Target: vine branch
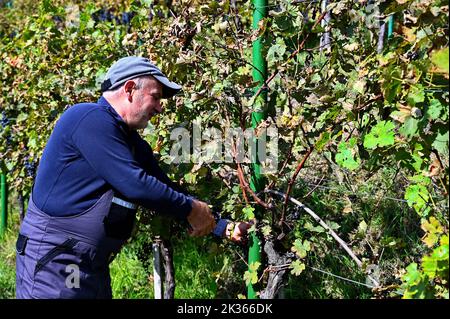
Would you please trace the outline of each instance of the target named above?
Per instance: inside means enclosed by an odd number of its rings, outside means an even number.
[[[306,161],[311,154],[315,146],[311,146],[305,155],[302,160],[298,165],[292,177],[288,183],[287,191],[286,192],[286,196],[282,213],[279,223],[279,227],[283,224],[284,220],[290,193],[297,177],[300,171],[303,167]]]

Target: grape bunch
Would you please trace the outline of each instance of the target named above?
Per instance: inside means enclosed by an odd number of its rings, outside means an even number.
[[[65,22],[64,21],[62,17],[60,16],[54,15],[56,16],[52,16],[52,20],[57,24],[61,24]]]
[[[2,111],[1,116],[0,124],[3,130],[8,124],[9,126],[9,120],[7,116],[6,116],[4,112],[3,113]]]
[[[58,115],[59,114],[57,110],[52,110],[49,115],[49,118],[52,122]]]
[[[1,113],[0,128],[0,133],[4,131],[6,127],[10,124],[10,122],[8,118],[5,114],[4,112]],[[6,145],[10,146],[11,144],[12,146],[12,137],[8,134],[6,137]]]
[[[24,164],[27,177],[33,177],[36,171],[36,161],[32,158],[27,155],[26,155],[24,159]]]
[[[407,58],[411,60],[417,60],[419,57],[419,52],[415,51],[409,51],[407,54]]]
[[[113,20],[113,16],[110,10],[101,9],[91,15],[92,19],[96,22],[101,22],[106,21],[110,22]]]
[[[131,21],[135,14],[134,12],[124,12],[118,15],[115,15],[111,10],[105,9],[101,9],[96,12],[92,14],[92,19],[96,22],[105,22],[103,21],[111,22],[115,21],[118,24],[129,25]]]
[[[291,221],[298,220],[301,216],[301,214],[302,208],[296,205],[289,214],[287,218],[287,219]]]
[[[121,23],[124,25],[126,25],[130,24],[131,20],[134,16],[135,14],[132,12],[123,12],[121,18]]]

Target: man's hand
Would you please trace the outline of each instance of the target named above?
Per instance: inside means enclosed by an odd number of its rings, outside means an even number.
[[[211,210],[206,203],[196,200],[192,200],[192,209],[190,213],[187,217],[187,219],[192,228],[190,235],[195,237],[202,236],[206,235],[212,232],[216,225],[216,223],[211,211]]]
[[[247,239],[248,229],[254,224],[251,222],[230,222],[227,226],[226,230],[225,231],[225,237],[236,243],[245,243]]]

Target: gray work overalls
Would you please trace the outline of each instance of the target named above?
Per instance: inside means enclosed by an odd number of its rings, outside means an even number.
[[[36,207],[31,197],[26,215],[21,226],[16,246],[16,298],[81,298],[85,299],[98,298],[112,298],[109,264],[130,236],[134,225],[136,212],[135,205],[126,207],[128,203],[114,197],[111,189],[103,194],[95,204],[83,212],[72,216],[56,217],[48,215]]]

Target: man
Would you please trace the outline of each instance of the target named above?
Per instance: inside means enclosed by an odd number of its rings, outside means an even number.
[[[159,167],[148,144],[135,131],[146,127],[151,117],[162,112],[160,99],[172,97],[181,90],[180,86],[168,80],[162,72],[147,59],[139,57],[127,57],[119,60],[111,66],[102,85],[103,96],[95,103],[83,103],[72,106],[61,117],[51,135],[40,162],[27,213],[22,224],[16,246],[16,298],[111,298],[109,264],[130,236],[134,224],[137,204],[189,222],[191,236],[205,236],[213,231],[217,235],[225,234],[238,242],[247,230],[243,225],[235,225],[221,219],[217,225],[208,205],[183,193]]]

